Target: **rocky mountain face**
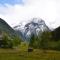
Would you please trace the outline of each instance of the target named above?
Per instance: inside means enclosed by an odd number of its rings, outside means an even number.
[[[44,31],[49,31],[49,29],[47,25],[45,24],[44,20],[36,18],[33,18],[30,22],[24,25],[20,24],[14,27],[14,30],[18,32],[24,39],[28,38],[33,34],[38,35],[38,33],[40,33]]]

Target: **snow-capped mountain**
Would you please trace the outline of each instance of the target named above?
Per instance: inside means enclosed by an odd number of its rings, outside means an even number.
[[[30,37],[31,34],[35,34],[38,35],[38,33],[48,30],[49,30],[49,29],[45,23],[44,20],[36,18],[34,18],[28,23],[24,24],[20,24],[14,27],[15,30],[19,32],[19,35],[20,33],[22,37],[26,38]]]

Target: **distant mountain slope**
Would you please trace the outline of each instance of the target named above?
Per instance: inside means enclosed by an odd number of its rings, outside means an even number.
[[[0,17],[0,31],[6,32],[7,33],[13,35],[15,34],[15,31],[6,23],[8,22],[6,22],[2,19]]]
[[[58,27],[52,31],[52,33],[53,39],[57,41],[58,40],[60,40],[60,26]]]
[[[49,31],[50,30],[46,24],[45,24],[44,20],[36,18],[33,18],[32,21],[31,21],[23,26],[21,24],[17,26],[14,27],[15,30],[19,33],[20,33],[23,38],[27,38],[31,36],[31,34],[35,34],[36,36],[40,31],[40,33],[44,31]]]

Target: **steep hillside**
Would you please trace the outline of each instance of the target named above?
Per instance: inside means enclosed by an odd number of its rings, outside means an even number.
[[[14,35],[15,33],[15,31],[9,26],[7,22],[6,22],[2,19],[0,17],[0,31],[6,32],[7,33],[11,35]]]
[[[53,39],[57,41],[58,40],[60,40],[60,27],[57,27],[56,29],[52,31],[52,33]]]

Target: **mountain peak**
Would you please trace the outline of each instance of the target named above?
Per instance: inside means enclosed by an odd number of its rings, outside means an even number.
[[[46,25],[44,20],[43,20],[40,18],[33,18],[30,22],[25,25],[25,27],[32,26],[30,27],[34,26],[35,28],[35,26]]]
[[[41,22],[39,23],[45,22],[40,18],[34,18],[33,17],[32,22],[37,23],[38,23]]]
[[[35,34],[36,35],[37,33],[37,36],[39,32],[43,32],[44,31],[49,30],[49,29],[45,23],[45,21],[39,18],[33,18],[31,21],[24,25],[24,27],[21,27],[21,25],[15,28],[14,29],[18,31],[22,34],[23,37],[28,38],[30,36],[32,35],[30,34]]]

